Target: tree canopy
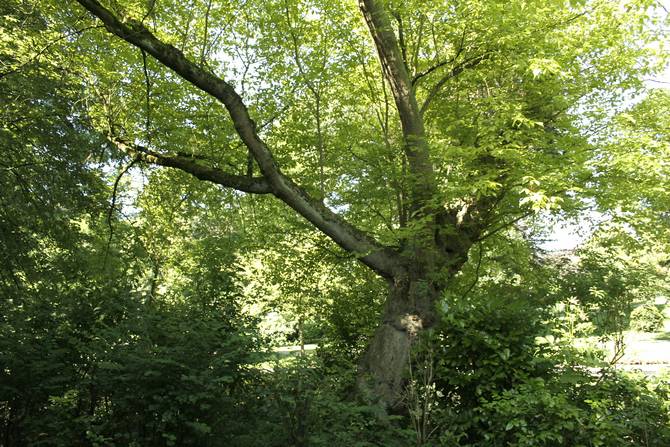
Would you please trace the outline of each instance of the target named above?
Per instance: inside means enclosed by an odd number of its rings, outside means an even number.
[[[0,69],[3,159],[0,163],[2,284],[12,318],[64,287],[69,295],[51,315],[78,312],[79,295],[92,297],[86,324],[118,328],[118,340],[149,332],[133,317],[147,311],[158,319],[169,313],[163,302],[174,305],[175,318],[195,318],[204,329],[203,354],[219,352],[213,333],[225,333],[233,353],[259,344],[253,319],[264,305],[293,314],[302,339],[310,324],[357,356],[355,396],[391,412],[401,408],[413,349],[422,335],[463,314],[467,296],[520,294],[507,275],[529,278],[525,298],[548,304],[556,286],[537,279],[548,267],[537,261],[532,237],[552,220],[598,215],[616,228],[628,251],[652,246],[667,254],[670,178],[670,143],[667,90],[649,88],[645,80],[666,69],[667,12],[653,0],[452,1],[196,0],[185,2],[162,0],[9,0],[1,7]],[[603,253],[596,247],[582,257],[587,274],[559,275],[566,283],[596,285]],[[143,303],[128,315],[105,308],[113,295]],[[244,367],[216,365],[235,380],[248,372]],[[660,270],[664,261],[654,258],[646,271]],[[236,355],[229,365],[242,365],[251,360]],[[204,354],[193,362],[206,366],[211,359]],[[596,232],[594,245],[608,245]],[[198,340],[183,341],[197,351]]]

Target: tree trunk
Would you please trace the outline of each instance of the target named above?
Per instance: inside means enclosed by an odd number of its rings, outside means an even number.
[[[427,280],[418,276],[409,275],[389,282],[389,295],[386,302],[380,325],[375,332],[359,364],[358,390],[364,400],[372,404],[378,404],[386,410],[396,410],[401,407],[403,398],[405,373],[409,364],[411,349],[420,332],[433,326],[437,320],[436,302],[439,296],[439,290]]]

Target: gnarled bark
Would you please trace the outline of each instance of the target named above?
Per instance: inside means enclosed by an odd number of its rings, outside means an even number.
[[[359,366],[358,388],[364,400],[380,405],[386,409],[396,409],[401,406],[404,387],[404,374],[409,363],[412,346],[421,331],[434,325],[437,317],[435,304],[439,296],[439,291],[434,285],[422,278],[411,278],[406,276],[389,282],[389,293],[383,312],[381,323],[375,332],[365,353],[361,359]]]
[[[402,273],[389,282],[389,292],[382,314],[381,321],[359,363],[359,374],[357,385],[360,395],[366,402],[377,404],[386,410],[396,411],[402,408],[408,367],[413,346],[422,332],[435,326],[439,317],[438,304],[444,291],[454,274],[459,271],[467,259],[467,254],[472,244],[469,238],[446,253],[436,239],[431,246],[409,247],[405,250],[405,267]]]

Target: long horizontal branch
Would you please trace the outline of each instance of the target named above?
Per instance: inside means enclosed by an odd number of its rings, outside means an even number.
[[[447,65],[454,63],[455,61],[460,55],[462,51],[462,48],[460,48],[453,57],[447,60],[439,62],[425,70],[416,74],[412,79],[412,85],[416,86],[419,81],[424,77],[429,75],[435,71]]]
[[[281,172],[270,150],[258,134],[256,126],[240,96],[229,83],[202,68],[191,61],[178,49],[161,41],[139,22],[131,20],[122,21],[96,0],[75,0],[102,21],[107,30],[129,43],[143,50],[190,83],[223,103],[231,118],[237,133],[254,157],[273,194],[293,209],[347,251],[355,255],[362,262],[382,276],[389,278],[396,275],[400,266],[397,253],[389,247],[385,247],[329,209],[322,203],[312,197],[292,180]]]
[[[412,85],[416,85],[420,79],[421,80],[424,77],[445,66],[454,62],[455,58],[451,58],[451,59],[439,62],[427,69],[415,75],[412,79]]]
[[[192,175],[201,180],[210,182],[244,192],[256,194],[268,194],[273,192],[267,180],[263,177],[250,177],[226,173],[220,169],[207,166],[197,162],[191,158],[178,155],[167,155],[156,152],[140,145],[132,144],[117,138],[111,138],[110,141],[118,148],[135,159],[157,165],[167,167],[176,168]]]

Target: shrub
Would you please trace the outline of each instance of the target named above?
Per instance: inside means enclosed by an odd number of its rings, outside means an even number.
[[[357,403],[348,399],[355,379],[355,369],[344,361],[337,361],[337,365],[326,366],[318,355],[292,358],[274,365],[272,374],[262,377],[255,392],[255,404],[249,407],[246,431],[228,444],[242,447],[326,447],[345,446],[368,447],[404,447],[411,444],[411,432],[400,427],[398,423],[399,417],[380,415],[377,407]]]
[[[513,389],[531,378],[546,375],[552,364],[537,354],[536,337],[544,332],[540,312],[525,299],[517,299],[500,294],[492,297],[473,298],[465,302],[454,300],[448,303],[449,310],[435,331],[434,343],[435,363],[435,387],[444,397],[436,403],[443,409],[434,424],[444,428],[438,437],[442,444],[473,445],[486,442],[484,435],[488,432],[485,411],[481,406],[483,402],[490,400],[501,390]]]
[[[655,332],[662,328],[665,318],[663,314],[655,305],[649,304],[645,304],[634,309],[630,316],[631,324],[631,328],[643,332]]]
[[[670,441],[670,429],[667,411],[667,384],[653,384],[642,378],[614,371],[606,373],[603,379],[575,371],[566,371],[547,381],[537,378],[512,389],[503,391],[487,402],[482,403],[480,413],[487,426],[483,434],[486,446],[505,446],[512,445],[520,447],[561,446],[589,445],[606,447],[620,445],[635,445],[651,447],[665,447]]]
[[[658,447],[670,445],[670,425],[667,381],[650,382],[643,378],[606,370],[597,374],[580,365],[585,362],[579,353],[559,346],[539,342],[538,337],[550,330],[543,321],[543,313],[528,300],[500,295],[450,303],[449,312],[436,329],[432,339],[435,370],[436,410],[431,425],[439,428],[426,445],[456,445],[473,447],[522,446],[534,447],[639,445]]]

